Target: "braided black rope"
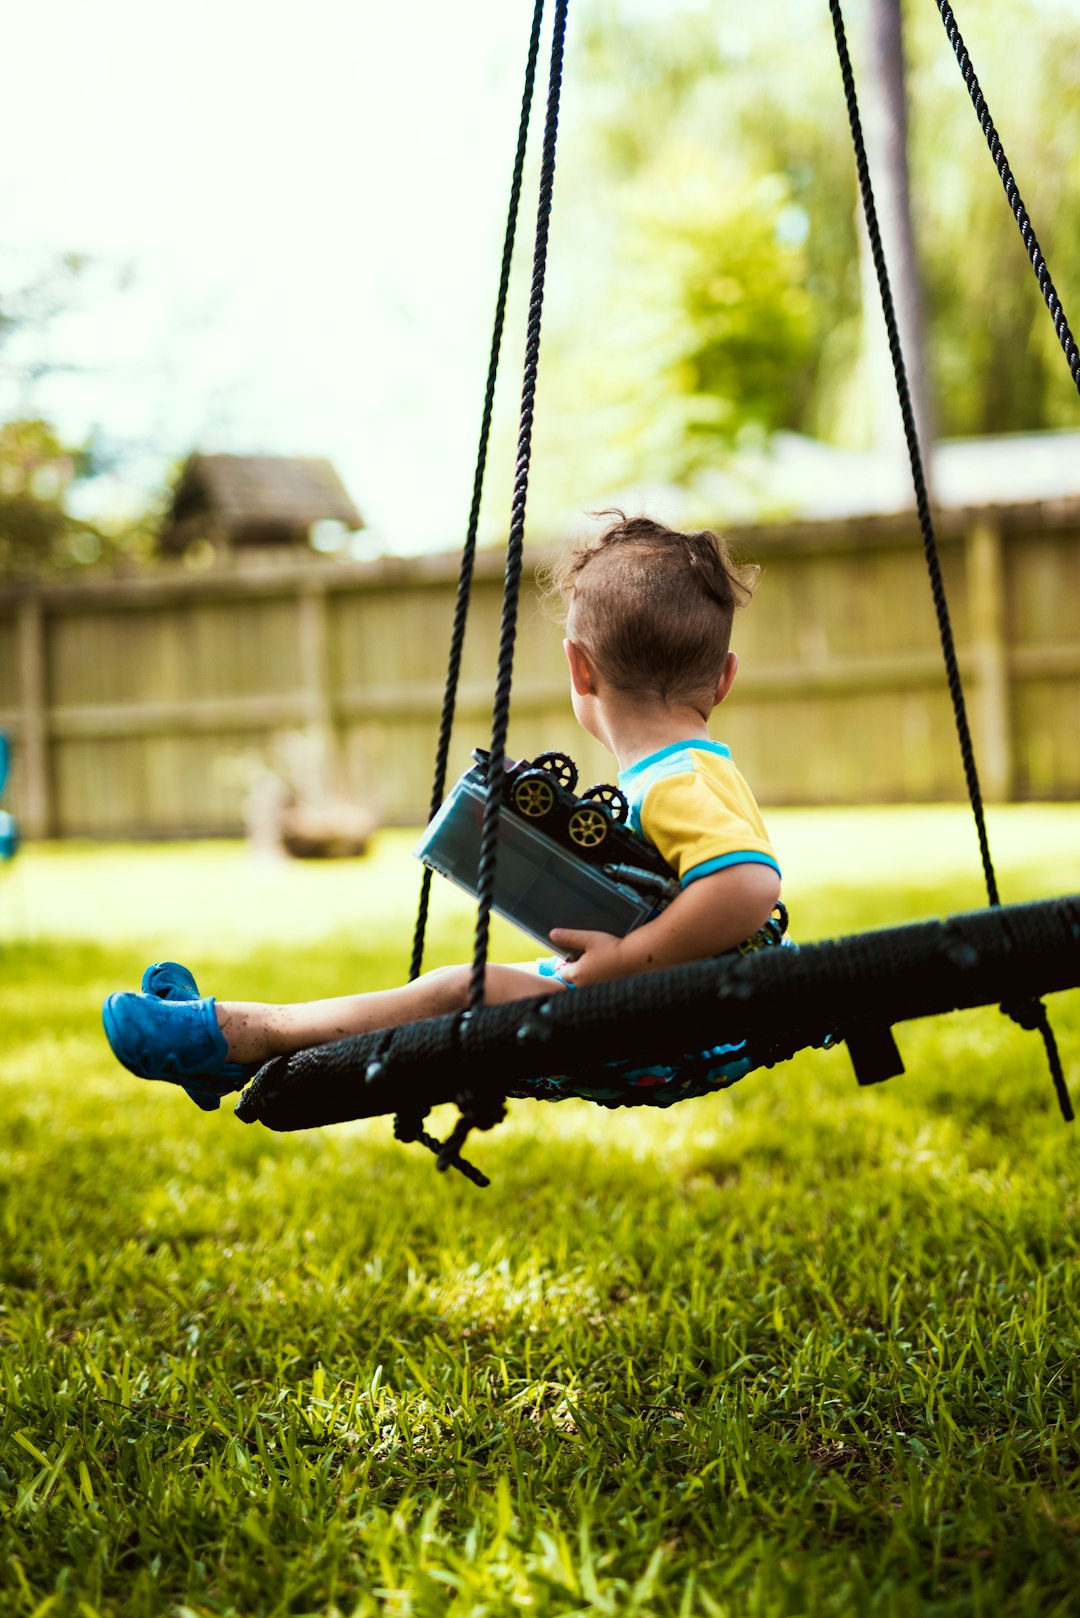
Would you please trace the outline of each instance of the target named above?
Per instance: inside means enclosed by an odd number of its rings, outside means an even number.
[[[1014,216],[1075,385],[1080,391],[1080,354],[1010,166],[955,19],[953,8],[944,0],[936,0],[948,39],[954,51],[964,81]]]
[[[917,510],[968,793],[976,824],[989,903],[996,906],[1000,900],[990,852],[980,785],[932,517],[922,458],[878,220],[842,13],[839,0],[829,0],[854,150],[861,197],[886,328],[916,498]]]
[[[394,1120],[394,1137],[403,1144],[418,1143],[436,1156],[438,1170],[444,1171],[451,1166],[479,1188],[487,1188],[490,1184],[489,1178],[460,1156],[460,1149],[472,1125],[464,1114],[447,1142],[441,1142],[423,1128],[426,1112],[415,1110],[406,1113],[398,1113]]]
[[[504,240],[467,534],[461,559],[428,820],[436,814],[443,800],[473,576],[477,536],[513,253],[538,56],[544,0],[535,0]],[[422,969],[432,878],[431,868],[424,868],[409,974],[410,982],[419,976]]]
[[[500,800],[508,726],[521,573],[526,507],[554,173],[568,0],[556,0],[539,190],[515,478],[507,555],[487,786],[477,877],[478,907],[473,964],[469,989],[470,1010],[482,1005],[496,867]]]
[[[1000,1008],[1003,1013],[1025,1030],[1040,1032],[1048,1059],[1055,1092],[1062,1115],[1067,1122],[1073,1121],[1074,1115],[1064,1076],[1063,1069],[1056,1041],[1046,1008],[1038,998],[1017,1003],[1009,999],[1002,1001]]]
[[[1001,903],[989,845],[983,802],[933,523],[913,408],[878,222],[840,1],[829,0],[854,150],[861,197],[886,328],[916,498],[916,503],[969,799],[975,821],[989,904],[995,908]],[[1023,1025],[1041,1031],[1063,1118],[1072,1122],[1073,1113],[1064,1084],[1058,1051],[1045,1009],[1035,1003],[1031,1006],[1015,1005],[1005,1012]]]

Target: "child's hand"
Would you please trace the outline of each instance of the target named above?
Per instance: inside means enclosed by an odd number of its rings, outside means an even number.
[[[562,981],[582,987],[600,982],[710,958],[729,950],[753,934],[768,917],[780,893],[780,877],[772,867],[748,861],[693,881],[656,917],[621,938],[603,932],[556,929],[549,935],[558,951],[580,956],[559,971]]]
[[[620,963],[620,952],[624,941],[617,936],[602,932],[558,928],[552,930],[550,937],[559,952],[577,956],[560,969],[559,976],[563,982],[581,987],[623,975],[627,968]]]

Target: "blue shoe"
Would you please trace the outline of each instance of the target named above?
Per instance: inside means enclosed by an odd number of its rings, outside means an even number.
[[[200,998],[196,982],[190,970],[178,962],[166,961],[150,964],[144,971],[141,986],[142,993],[171,1001],[194,1000]],[[182,1087],[193,1102],[205,1111],[219,1110],[222,1098],[218,1092],[197,1084],[187,1084]]]
[[[143,974],[141,986],[142,993],[170,1001],[191,1000],[201,998],[195,980],[190,970],[178,962],[166,961],[149,964]]]
[[[217,1098],[242,1087],[257,1067],[228,1061],[226,1041],[218,1025],[213,997],[172,1001],[145,994],[128,992],[109,995],[103,1006],[103,1021],[109,1044],[120,1062],[138,1077],[176,1082],[197,1092],[193,1097],[202,1106],[202,1096]]]

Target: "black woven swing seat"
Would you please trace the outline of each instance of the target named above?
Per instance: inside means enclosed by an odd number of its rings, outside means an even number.
[[[888,1045],[888,1028],[896,1022],[999,1002],[1030,1022],[1019,1010],[1047,993],[1080,987],[1080,894],[1064,898],[996,908],[879,930],[830,942],[687,966],[541,999],[489,1007],[349,1039],[272,1061],[260,1070],[238,1100],[237,1117],[286,1132],[394,1112],[424,1113],[433,1106],[454,1101],[462,1091],[495,1101],[551,1073],[587,1074],[618,1058],[670,1061],[672,1048],[687,1050],[746,1039],[754,1067],[769,1067],[806,1047],[820,1045],[826,1032],[872,1052],[875,1030]],[[606,1105],[641,1103],[641,1091]]]

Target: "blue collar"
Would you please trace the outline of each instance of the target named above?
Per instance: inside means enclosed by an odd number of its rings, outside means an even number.
[[[701,751],[714,753],[725,758],[731,758],[730,748],[725,744],[706,739],[686,741],[670,744],[621,771],[618,777],[620,784],[624,784],[664,759],[681,752]]]

